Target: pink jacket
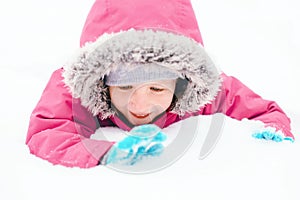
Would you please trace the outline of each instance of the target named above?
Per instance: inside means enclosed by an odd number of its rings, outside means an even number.
[[[117,126],[125,130],[131,130],[117,116],[111,113],[107,115],[105,111],[110,112],[105,103],[101,102],[97,105],[99,97],[104,102],[108,100],[99,95],[96,99],[89,94],[86,100],[82,94],[83,88],[88,88],[85,81],[90,83],[89,78],[80,74],[84,70],[80,64],[87,54],[76,61],[71,70],[63,68],[56,70],[52,75],[38,103],[31,116],[26,142],[30,149],[30,152],[53,163],[71,167],[75,166],[83,168],[92,167],[98,165],[100,160],[114,143],[107,141],[102,141],[90,139],[91,135],[100,127],[109,126]],[[202,39],[190,1],[186,0],[173,1],[169,0],[127,0],[121,4],[116,0],[97,0],[93,6],[87,18],[81,37],[81,46],[85,46],[86,42],[93,43],[99,38],[109,34],[132,29],[141,30],[148,28],[155,30],[167,30],[191,39],[198,44],[202,44]],[[261,121],[270,126],[282,131],[288,137],[295,138],[290,131],[290,120],[275,102],[264,100],[236,79],[221,73],[221,90],[214,90],[213,86],[207,86],[201,96],[202,104],[197,104],[198,110],[183,113],[167,112],[154,123],[163,128],[173,123],[191,116],[200,115],[208,115],[220,112],[239,120],[246,118]],[[93,46],[83,50],[93,52]],[[84,66],[90,64],[84,61]],[[85,82],[79,82],[81,77]],[[90,94],[96,94],[93,89]],[[193,83],[196,88],[198,83]],[[80,73],[75,72],[79,68]],[[68,74],[68,70],[72,72]]]

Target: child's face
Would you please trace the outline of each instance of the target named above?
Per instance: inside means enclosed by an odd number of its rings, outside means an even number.
[[[176,85],[176,80],[163,80],[159,81],[131,85],[117,86],[110,86],[109,88],[111,100],[113,105],[126,117],[128,121],[134,125],[140,125],[149,123],[157,116],[168,109],[172,102],[173,97]]]

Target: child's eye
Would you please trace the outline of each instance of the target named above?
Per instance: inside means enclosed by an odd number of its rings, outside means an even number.
[[[118,88],[122,90],[129,90],[133,88],[134,87],[129,85],[127,86],[119,86]]]
[[[151,90],[155,92],[161,92],[165,90],[162,88],[154,87],[150,87]]]

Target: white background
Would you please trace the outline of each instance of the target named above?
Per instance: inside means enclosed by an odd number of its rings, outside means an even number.
[[[300,178],[299,141],[292,144],[265,143],[251,138],[251,123],[227,119],[222,137],[212,154],[202,162],[197,158],[201,136],[184,157],[170,167],[156,173],[138,176],[118,173],[103,167],[98,167],[86,170],[54,166],[29,154],[28,148],[24,144],[30,114],[37,102],[53,70],[63,65],[79,46],[79,39],[85,18],[93,2],[92,0],[64,0],[40,1],[36,0],[18,1],[0,1],[0,69],[1,111],[0,122],[1,126],[0,155],[0,197],[7,199],[125,199],[242,199],[300,199],[298,184]],[[274,100],[282,107],[292,120],[292,130],[297,139],[300,129],[300,97],[298,87],[300,83],[300,62],[299,58],[300,48],[300,13],[300,6],[297,0],[208,0],[192,1],[199,23],[206,49],[216,63],[225,73],[236,77],[264,98]]]

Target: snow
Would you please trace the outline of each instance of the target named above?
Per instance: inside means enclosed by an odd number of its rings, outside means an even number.
[[[298,183],[300,179],[299,139],[300,123],[299,85],[300,63],[298,56],[300,51],[299,28],[299,6],[297,0],[280,0],[270,1],[249,0],[241,1],[229,0],[193,1],[206,47],[219,67],[230,75],[234,75],[264,98],[275,100],[286,112],[292,120],[292,131],[296,137],[296,142],[292,144],[288,142],[280,143],[256,140],[251,137],[251,133],[257,128],[258,124],[247,120],[241,121],[226,118],[221,137],[214,149],[205,159],[199,161],[199,154],[211,120],[211,116],[199,117],[200,123],[199,134],[190,147],[179,160],[165,168],[154,173],[139,175],[118,172],[112,169],[101,166],[90,169],[68,168],[51,164],[30,154],[25,142],[26,133],[30,114],[37,102],[53,70],[61,66],[79,45],[79,35],[87,13],[93,1],[60,1],[56,0],[45,2],[31,0],[27,1],[1,1],[0,6],[1,42],[0,50],[1,54],[0,71],[1,108],[0,173],[0,195],[6,199],[52,199],[213,199],[251,199],[296,200],[300,198]]]

